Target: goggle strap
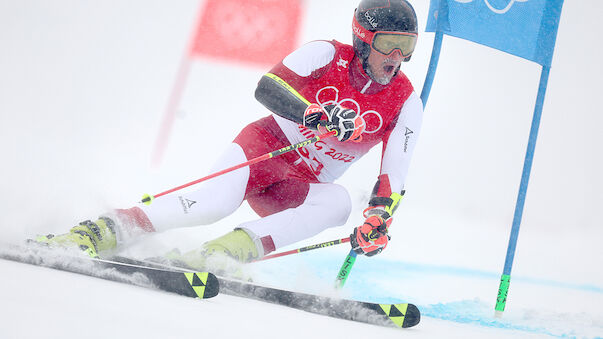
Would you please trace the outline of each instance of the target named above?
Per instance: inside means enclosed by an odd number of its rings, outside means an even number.
[[[354,15],[352,26],[354,34],[358,37],[364,42],[370,45],[372,41],[374,34],[374,33],[366,29],[358,23],[358,22],[355,16]]]

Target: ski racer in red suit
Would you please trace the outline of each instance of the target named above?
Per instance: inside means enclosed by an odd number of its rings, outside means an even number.
[[[102,216],[96,222],[86,221],[60,236],[37,238],[42,242],[61,245],[76,244],[93,257],[136,235],[175,228],[210,224],[232,214],[245,199],[261,218],[240,224],[226,235],[205,243],[199,249],[182,254],[173,251],[169,257],[193,267],[203,267],[209,265],[208,258],[229,257],[241,262],[256,260],[277,249],[313,236],[327,228],[345,224],[351,212],[352,204],[347,189],[333,182],[379,142],[383,144],[381,166],[369,204],[364,212],[366,221],[353,229],[351,236],[352,248],[359,254],[371,256],[381,252],[388,244],[388,230],[395,210],[403,196],[405,179],[422,120],[422,102],[408,79],[400,70],[401,63],[410,59],[417,40],[417,19],[412,7],[406,0],[362,0],[355,12],[352,24],[353,46],[334,41],[312,41],[290,54],[260,79],[254,96],[273,114],[250,124],[244,128],[214,166],[214,170],[224,169],[327,131],[335,131],[337,135],[288,153],[232,172],[206,182],[196,191],[179,195],[170,195],[154,201],[151,205],[113,211]]]

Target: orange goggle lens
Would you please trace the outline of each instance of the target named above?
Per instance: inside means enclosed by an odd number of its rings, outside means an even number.
[[[372,40],[372,47],[379,52],[388,55],[397,49],[400,51],[403,57],[408,57],[413,53],[417,40],[417,34],[413,33],[393,32],[376,32]]]

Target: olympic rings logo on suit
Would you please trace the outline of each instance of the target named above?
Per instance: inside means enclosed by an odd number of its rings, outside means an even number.
[[[490,4],[490,0],[484,0],[484,2],[491,11],[497,14],[504,14],[508,12],[516,2],[526,2],[529,0],[509,0],[507,6],[502,9],[498,9],[494,7],[494,6]],[[470,3],[474,1],[475,0],[455,0],[456,2],[461,3]]]
[[[322,107],[333,104],[341,105],[345,103],[350,103],[356,108],[355,110],[357,113],[362,112],[361,108],[356,100],[349,98],[345,98],[339,101],[339,91],[336,87],[332,86],[326,86],[318,91],[316,94],[316,102]],[[369,126],[367,125],[363,133],[372,134],[378,132],[383,126],[383,119],[379,112],[373,110],[369,110],[359,114],[362,119],[366,121],[365,117],[371,114],[376,116],[379,121],[379,125],[375,128],[369,130]],[[320,97],[322,92],[328,90],[334,91],[334,95],[328,97],[326,93],[325,95],[331,100],[321,101]]]

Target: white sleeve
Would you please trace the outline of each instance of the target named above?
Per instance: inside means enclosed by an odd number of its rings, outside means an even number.
[[[318,40],[320,41],[313,41],[306,44],[299,48],[283,59],[282,64],[301,77],[308,77],[313,71],[323,67],[330,63],[333,59],[336,51],[334,46],[330,42]]]
[[[382,157],[381,174],[388,174],[391,191],[399,193],[403,190],[407,174],[414,148],[417,142],[422,122],[423,112],[423,105],[419,96],[413,91],[404,104],[395,126],[388,139],[384,141],[384,147]]]

